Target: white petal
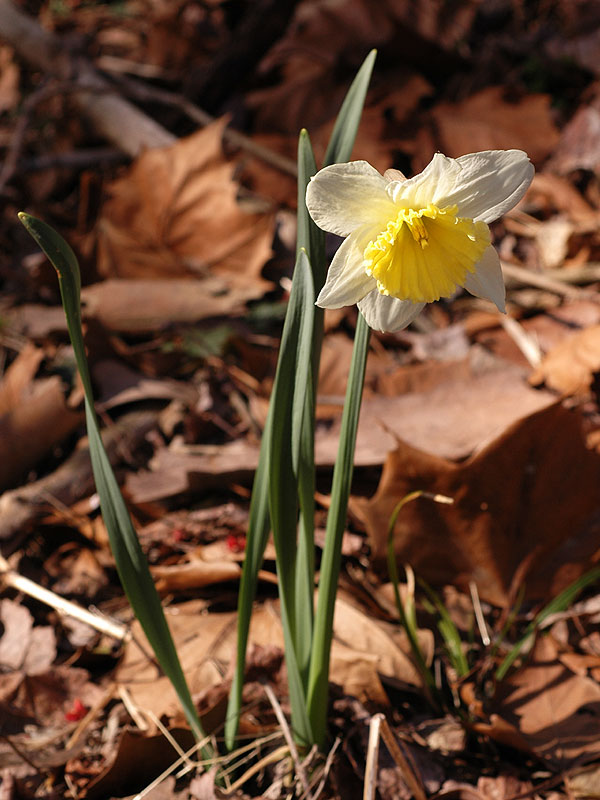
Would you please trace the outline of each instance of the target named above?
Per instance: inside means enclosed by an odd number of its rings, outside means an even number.
[[[499,311],[505,312],[505,287],[499,257],[494,247],[490,246],[485,251],[481,259],[475,266],[475,272],[468,275],[464,287],[472,294],[478,297],[490,300],[496,305]]]
[[[532,180],[534,173],[534,169],[525,152],[518,150],[500,151],[487,151],[462,156],[455,161],[460,167],[455,187],[443,197],[436,193],[435,205],[458,205],[459,216],[490,223],[515,206],[524,195]]]
[[[408,205],[412,208],[420,208],[425,207],[430,203],[435,202],[436,193],[443,195],[454,188],[461,170],[456,160],[448,157],[440,153],[436,153],[431,161],[421,173],[403,182],[393,182],[387,186],[387,190],[394,202]]]
[[[346,238],[337,251],[330,265],[325,283],[316,301],[318,306],[325,308],[338,308],[356,303],[376,285],[375,279],[367,275],[363,266],[364,256],[364,250],[370,238],[368,233],[361,235],[353,235]]]
[[[381,295],[376,288],[358,302],[358,307],[370,328],[384,332],[393,332],[407,327],[420,313],[426,304],[422,303],[415,303]]]
[[[388,221],[395,218],[398,213],[385,190],[388,183],[384,177],[365,161],[358,161],[332,165],[320,170],[311,180],[306,191],[306,202],[310,215],[321,229],[346,237],[360,226],[378,224],[383,231]]]
[[[533,177],[534,169],[526,154],[519,150],[495,150],[470,154],[453,159],[438,153],[423,172],[402,184],[389,184],[388,189],[396,202],[406,202],[413,208],[426,206],[430,202],[440,207],[457,205],[459,216],[489,223],[516,205],[525,193]]]

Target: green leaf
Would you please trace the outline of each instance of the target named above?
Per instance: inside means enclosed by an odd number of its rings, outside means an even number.
[[[274,407],[270,403],[262,438],[258,464],[254,479],[250,507],[245,555],[240,584],[238,599],[237,644],[235,669],[229,697],[225,725],[225,742],[227,749],[231,751],[235,746],[241,708],[245,661],[253,603],[255,598],[259,572],[268,540],[270,523],[268,504],[268,490],[270,475],[269,457]]]
[[[415,663],[423,679],[428,699],[434,707],[441,707],[434,677],[427,665],[426,660],[419,643],[414,600],[408,610],[403,603],[399,589],[399,579],[394,548],[394,541],[393,534],[398,515],[403,507],[408,503],[422,496],[423,492],[418,490],[405,495],[396,505],[391,515],[388,526],[387,545],[387,560],[388,570],[393,587],[397,607],[401,623],[407,635]]]
[[[446,646],[446,649],[452,665],[458,676],[462,677],[468,674],[469,670],[468,662],[463,651],[462,642],[460,634],[453,621],[446,607],[438,595],[423,579],[419,579],[419,582],[426,592],[439,614],[438,628]]]
[[[245,658],[252,606],[256,592],[259,571],[268,539],[270,521],[268,496],[270,477],[273,471],[270,459],[274,415],[284,415],[290,411],[282,410],[275,401],[273,392],[261,443],[259,462],[253,486],[248,527],[246,552],[238,600],[237,657],[225,724],[225,741],[229,751],[234,747],[241,706]],[[310,469],[314,476],[313,428],[306,419],[314,418],[314,402],[309,402],[309,393],[305,392],[307,408],[303,415],[301,439],[295,471],[301,473],[300,504],[302,509],[297,561],[297,576],[293,579],[297,594],[292,608],[306,608],[306,597],[310,596],[311,609],[301,618],[294,619],[292,626],[304,642],[308,630],[312,631],[312,595],[314,580],[314,553],[313,538],[314,514],[309,510],[314,503],[314,491],[306,464],[310,461]],[[309,217],[304,201],[306,185],[317,169],[308,134],[302,130],[299,139],[298,172],[298,192],[299,198],[297,259],[303,251],[318,253],[324,276],[324,233],[317,228]],[[320,318],[322,331],[322,310],[314,308],[315,292],[313,278],[313,296],[310,302],[315,320]],[[299,673],[306,671],[304,650],[300,655],[302,666],[296,666]],[[295,420],[298,425],[298,401],[296,401]],[[282,368],[279,358],[275,381]],[[293,300],[290,296],[288,315],[295,312],[289,309]],[[299,373],[294,380],[302,381]],[[314,385],[310,396],[314,397]]]
[[[173,685],[192,729],[198,738],[205,737],[186,682],[152,577],[101,439],[98,422],[94,409],[92,389],[81,328],[80,285],[79,267],[73,251],[60,235],[45,223],[25,213],[19,213],[20,220],[50,260],[57,272],[69,332],[85,393],[85,410],[92,465],[102,513],[121,582],[134,612],[141,625],[162,669]],[[210,755],[206,747],[205,754]]]
[[[353,352],[342,417],[339,447],[333,477],[331,503],[327,521],[326,540],[321,563],[321,573],[313,640],[313,650],[310,668],[308,694],[308,711],[315,742],[322,746],[325,739],[330,655],[333,632],[333,622],[338,579],[341,563],[341,545],[346,522],[347,508],[353,473],[356,435],[360,410],[370,335],[370,330],[361,314],[358,315]]]
[[[323,310],[315,306],[311,344],[310,363],[304,365],[305,372],[298,371],[294,399],[294,418],[292,427],[293,449],[298,456],[296,468],[300,511],[298,529],[298,543],[295,572],[295,627],[298,650],[297,656],[300,673],[306,691],[312,642],[314,610],[313,606],[315,563],[314,541],[315,485],[314,436],[316,391],[323,332]],[[298,145],[298,234],[297,251],[307,250],[312,271],[314,289],[312,302],[313,306],[316,299],[316,287],[322,285],[325,278],[325,234],[314,223],[308,213],[305,202],[306,186],[317,170],[311,143],[307,132],[303,130],[300,135]]]
[[[336,163],[349,161],[350,159],[362,113],[368,87],[377,54],[377,50],[372,50],[367,56],[349,89],[339,113],[329,141],[324,160],[324,166]]]
[[[300,455],[300,431],[312,349],[312,336],[314,317],[314,288],[311,269],[307,254],[303,249],[297,258],[280,348],[278,364],[271,400],[274,408],[269,460],[270,465],[269,508],[276,554],[282,622],[284,634],[292,716],[292,724],[296,737],[306,745],[313,742],[306,712],[305,682],[298,659],[299,652],[310,652],[310,643],[303,640],[304,630],[297,627],[296,602],[296,569],[298,490],[298,466]]]
[[[587,586],[600,580],[600,567],[595,567],[580,577],[554,598],[539,612],[528,626],[522,638],[513,646],[496,671],[495,676],[498,681],[502,680],[522,650],[535,634],[542,624],[550,615],[561,612],[570,606],[581,591]]]
[[[245,559],[238,603],[238,636],[237,659],[225,726],[226,745],[230,750],[234,745],[241,705],[244,666],[252,604],[256,591],[257,577],[268,537],[270,511],[267,497],[273,479],[282,481],[287,499],[292,504],[288,507],[289,521],[282,522],[290,538],[278,537],[283,549],[280,558],[284,579],[280,578],[283,617],[286,636],[286,653],[295,731],[300,739],[314,741],[305,711],[299,707],[304,701],[307,661],[315,658],[309,641],[312,628],[312,598],[314,579],[314,412],[323,330],[323,310],[313,307],[313,328],[311,334],[310,368],[305,374],[300,367],[294,376],[293,407],[290,412],[288,395],[281,401],[272,396],[262,442],[258,468],[253,488]],[[298,255],[305,249],[312,270],[313,286],[312,307],[325,279],[325,234],[316,227],[308,214],[305,203],[306,185],[317,169],[308,133],[303,130],[300,135],[298,154]],[[350,88],[335,125],[325,162],[349,160],[375,58],[374,50],[366,59]],[[284,449],[274,447],[273,432],[275,421],[291,413],[294,420],[290,434],[295,441],[283,442],[280,434],[277,439]],[[281,474],[270,459],[275,450],[285,468]],[[275,382],[279,380],[280,370],[289,370],[280,352]],[[295,561],[289,550],[290,542],[298,540]],[[299,536],[295,531],[298,500],[300,508]],[[296,483],[294,498],[291,492],[291,474],[295,475]],[[283,508],[277,497],[273,497],[276,513]],[[299,356],[297,349],[294,358],[305,363],[305,349]],[[308,337],[308,323],[301,338]],[[293,316],[297,311],[288,307],[288,314]],[[291,532],[291,518],[294,524],[294,533]],[[325,684],[325,704],[328,689]]]

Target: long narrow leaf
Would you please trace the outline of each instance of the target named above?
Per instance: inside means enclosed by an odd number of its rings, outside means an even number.
[[[462,641],[460,634],[449,613],[446,607],[435,590],[426,583],[423,579],[419,579],[419,582],[428,595],[439,615],[438,628],[443,639],[452,665],[458,676],[462,677],[468,674],[469,668],[467,659],[463,651]]]
[[[225,724],[225,739],[228,750],[233,748],[239,723],[242,695],[245,657],[253,602],[255,597],[259,570],[262,562],[271,523],[269,512],[269,483],[273,468],[270,462],[271,441],[274,415],[288,414],[291,410],[282,410],[272,396],[262,439],[258,466],[252,492],[246,550],[238,600],[237,657]],[[294,436],[302,436],[292,448],[299,454],[293,471],[303,477],[299,489],[301,512],[296,575],[293,580],[297,593],[293,608],[303,608],[310,594],[311,609],[302,618],[299,614],[292,624],[303,642],[312,630],[312,590],[314,570],[314,513],[309,509],[314,501],[314,480],[307,471],[306,464],[310,461],[314,473],[313,434],[314,402],[310,402],[306,392],[307,406],[304,412],[299,434],[297,417]],[[324,234],[312,223],[303,201],[307,183],[317,170],[308,133],[302,130],[299,141],[298,172],[298,189],[299,201],[297,258],[305,251],[308,255],[313,274],[315,269],[311,254],[315,253],[324,275]],[[298,668],[302,675],[307,671],[306,662],[310,652],[304,649],[299,653],[300,663]],[[322,330],[322,310],[314,308],[314,319],[320,317]],[[311,307],[316,298],[314,286]],[[306,386],[310,388],[310,381],[305,378]],[[296,415],[299,405],[296,400]],[[280,370],[279,361],[276,376]]]
[[[359,314],[355,336],[353,355],[345,401],[337,460],[334,471],[330,511],[328,516],[325,547],[322,558],[318,600],[314,628],[308,688],[308,711],[315,742],[322,745],[325,737],[328,691],[328,678],[335,602],[341,559],[341,545],[353,470],[354,452],[370,332],[363,317]],[[348,161],[351,156],[376,56],[375,49],[367,56],[349,89],[339,113],[325,154],[324,165]],[[323,283],[317,283],[319,291]]]
[[[349,89],[339,113],[329,141],[324,160],[324,166],[349,160],[352,152],[360,120],[369,83],[377,54],[376,50],[372,50],[367,56]]]
[[[297,258],[280,348],[278,366],[271,399],[274,411],[270,453],[269,509],[275,546],[282,620],[286,651],[286,657],[294,733],[300,741],[309,744],[312,740],[306,709],[305,681],[300,670],[297,654],[306,648],[306,643],[298,641],[302,636],[296,625],[296,572],[298,492],[297,469],[299,460],[300,438],[294,431],[294,424],[301,425],[306,380],[310,367],[314,313],[314,288],[309,260],[304,250]]]
[[[315,484],[314,437],[316,390],[323,331],[323,310],[315,306],[314,310],[310,362],[297,370],[294,394],[294,418],[292,426],[293,450],[298,456],[296,471],[300,512],[298,526],[298,540],[295,573],[295,623],[298,665],[306,692],[312,644],[314,610],[313,605],[315,567],[314,540],[314,506]],[[297,253],[303,249],[307,251],[312,271],[314,295],[312,301],[313,306],[325,274],[325,235],[314,223],[308,213],[304,200],[308,183],[316,171],[315,159],[308,133],[304,129],[300,135],[298,145],[298,222]]]
[[[323,745],[325,737],[328,690],[328,678],[336,594],[341,561],[341,544],[346,521],[347,508],[353,472],[354,456],[357,429],[360,410],[370,335],[370,330],[361,314],[358,315],[353,352],[342,418],[339,447],[333,477],[330,509],[327,522],[326,539],[321,565],[321,573],[313,640],[313,649],[309,679],[308,702],[309,716],[316,744]]]
[[[407,494],[396,505],[389,519],[387,541],[387,562],[389,575],[393,586],[396,603],[401,622],[406,632],[416,665],[423,680],[428,698],[433,706],[440,706],[435,680],[427,664],[419,643],[414,604],[414,599],[410,609],[405,608],[399,589],[399,577],[397,568],[393,534],[396,522],[401,509],[408,503],[422,496],[423,492],[418,490]]]
[[[228,750],[233,750],[239,723],[243,688],[245,660],[252,609],[258,581],[258,577],[269,535],[270,521],[268,505],[269,457],[273,412],[273,407],[270,403],[262,438],[258,465],[254,480],[249,515],[245,556],[238,597],[237,648],[236,662],[225,722],[225,743]]]
[[[300,426],[297,417],[293,430],[294,437],[299,437],[299,447],[296,466],[297,489],[300,505],[298,549],[293,578],[293,617],[288,621],[295,634],[295,650],[290,655],[293,673],[297,670],[302,684],[310,651],[309,639],[312,628],[312,590],[314,579],[314,411],[323,329],[323,311],[317,307],[314,311],[312,338],[311,368],[304,391],[304,405]],[[229,702],[225,730],[226,746],[233,748],[240,715],[245,656],[252,605],[256,591],[257,577],[267,540],[270,521],[267,498],[270,479],[275,472],[269,454],[272,450],[272,427],[275,416],[283,413],[272,398],[261,445],[261,452],[253,489],[247,540],[247,550],[242,576],[238,606],[238,626],[237,659]],[[310,219],[304,201],[307,182],[317,170],[307,131],[301,131],[299,143],[298,172],[298,254],[303,249],[307,252],[313,275],[313,303],[325,280],[325,236]],[[332,135],[325,162],[349,160],[375,58],[374,50],[367,58],[349,90]],[[295,398],[300,396],[299,386],[295,388]],[[308,734],[307,720],[301,725]]]
[[[135,614],[141,625],[161,667],[173,685],[192,729],[200,739],[204,736],[175,648],[152,577],[101,439],[97,418],[94,409],[92,390],[81,328],[80,293],[80,277],[77,259],[68,244],[47,224],[24,213],[19,213],[20,220],[51,261],[57,272],[69,332],[85,393],[85,410],[93,471],[103,516],[120,579]]]
[[[580,577],[554,598],[540,611],[528,626],[522,638],[513,646],[496,671],[495,676],[497,680],[502,680],[522,650],[546,619],[552,614],[557,613],[567,608],[584,588],[600,579],[600,567],[595,567]]]

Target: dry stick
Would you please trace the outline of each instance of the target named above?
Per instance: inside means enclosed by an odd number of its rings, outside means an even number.
[[[221,789],[222,793],[226,795],[230,795],[238,789],[252,777],[266,767],[273,763],[281,761],[283,757],[289,753],[289,748],[287,744],[281,746],[264,757],[254,764],[238,779],[226,790]]]
[[[318,799],[324,790],[328,776],[332,766],[335,754],[341,743],[341,739],[337,736],[333,745],[328,754],[323,770],[321,781],[313,796],[313,800],[318,800]]]
[[[20,575],[12,569],[4,558],[0,555],[0,579],[4,585],[13,588],[30,596],[55,609],[59,614],[63,614],[83,622],[95,629],[120,641],[124,641],[130,638],[131,634],[127,627],[99,614],[95,614],[70,601],[66,600],[53,592],[42,587],[31,580]]]
[[[576,267],[566,267],[548,270],[543,273],[548,277],[569,284],[580,284],[593,283],[600,280],[600,263],[596,262],[588,262]]]
[[[149,724],[144,718],[138,707],[134,701],[128,689],[124,685],[120,685],[118,689],[118,694],[126,710],[139,730],[143,732],[147,733],[149,729]]]
[[[529,334],[517,320],[509,316],[501,315],[500,320],[502,326],[506,332],[513,340],[528,362],[534,368],[538,367],[542,360],[542,352],[535,338]]]
[[[478,592],[476,581],[469,581],[469,588],[473,605],[476,620],[484,646],[489,646],[491,642],[488,632]]]
[[[10,0],[0,0],[0,36],[12,46],[19,55],[33,66],[61,80],[77,81],[78,88],[75,98],[81,110],[91,122],[97,132],[125,153],[134,158],[147,148],[169,146],[177,140],[175,136],[135,106],[116,93],[110,83],[85,59],[71,55],[60,37],[45,30],[33,19],[16,8]],[[227,128],[223,137],[233,145],[243,149],[291,176],[297,176],[297,169],[294,161],[254,142],[249,137]],[[143,87],[131,80],[136,87],[135,94],[176,106],[202,126],[209,124],[215,119],[187,100],[167,91]]]
[[[13,47],[20,57],[36,68],[61,80],[73,80],[75,75],[80,89],[75,98],[80,108],[99,134],[132,157],[139,155],[144,149],[171,145],[176,141],[176,137],[133,105],[116,94],[105,79],[84,59],[76,58],[69,53],[61,38],[45,30],[33,19],[16,8],[10,0],[0,0],[0,37]]]
[[[209,739],[207,736],[204,740],[195,743],[189,750],[179,757],[155,779],[139,793],[134,796],[132,800],[141,800],[157,787],[179,767],[183,764],[189,762],[191,756],[204,746]]]
[[[574,287],[569,285],[553,273],[554,277],[549,277],[541,273],[537,273],[525,268],[503,262],[501,264],[504,276],[515,280],[522,284],[534,286],[538,288],[546,290],[564,297],[574,299],[588,299],[596,302],[600,302],[600,296],[595,292]]]
[[[12,740],[10,737],[4,734],[0,733],[0,740],[5,741],[8,746],[12,749],[17,756],[21,759],[37,773],[41,773],[43,770],[38,767],[29,757],[25,752],[20,749]]]
[[[381,735],[381,723],[384,718],[384,714],[376,714],[370,719],[368,744],[365,771],[365,775],[363,791],[363,800],[375,800],[375,796],[377,785],[378,766],[379,754],[379,747]]]
[[[28,96],[24,101],[8,146],[3,166],[0,171],[0,194],[4,191],[7,184],[12,178],[17,170],[20,155],[23,148],[25,135],[32,115],[36,106],[48,99],[59,94],[63,94],[79,90],[72,81],[60,81],[41,87]]]
[[[390,754],[399,768],[408,787],[416,800],[427,800],[425,792],[422,785],[418,780],[415,773],[400,749],[393,733],[384,717],[381,723],[381,736]]]
[[[131,78],[122,79],[127,93],[141,101],[153,101],[176,107],[201,126],[204,127],[214,122],[216,118],[212,116],[185,98],[175,93],[149,86]],[[292,176],[297,178],[297,165],[295,161],[285,156],[255,142],[249,137],[232,128],[226,127],[223,133],[223,139],[234,147],[238,147],[278,169]]]
[[[263,687],[268,698],[272,706],[283,733],[298,776],[303,787],[304,795],[308,800],[312,800],[309,783],[301,761],[292,735],[289,726],[274,692],[268,683],[263,683]]]

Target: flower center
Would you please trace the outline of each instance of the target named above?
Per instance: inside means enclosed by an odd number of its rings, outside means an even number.
[[[376,279],[380,294],[414,302],[431,302],[443,296],[450,296],[458,286],[464,286],[468,273],[474,272],[475,266],[490,243],[489,227],[484,223],[457,216],[457,206],[442,208],[430,203],[427,207],[419,209],[405,208],[400,210],[396,218],[388,222],[384,231],[368,244],[364,252],[363,266],[367,274]]]

